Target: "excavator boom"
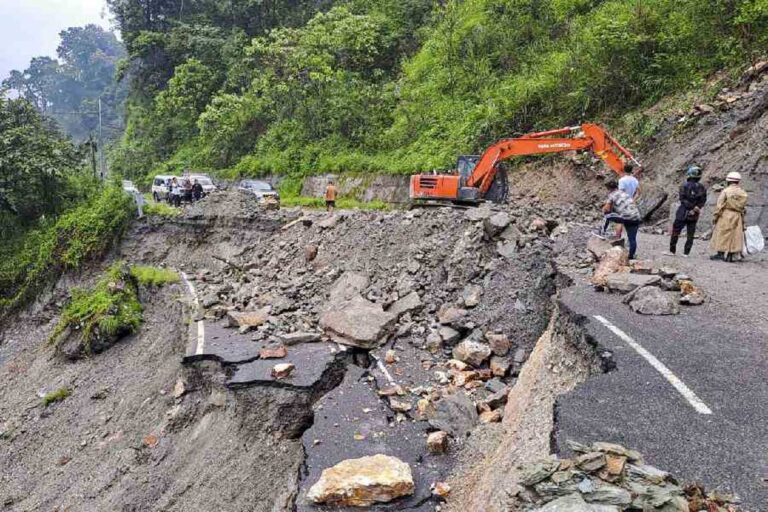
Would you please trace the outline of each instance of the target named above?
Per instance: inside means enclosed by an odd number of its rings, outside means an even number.
[[[588,123],[580,126],[528,134],[522,137],[499,140],[488,148],[480,157],[470,174],[424,175],[415,175],[411,177],[411,199],[439,199],[463,202],[476,202],[484,199],[495,179],[498,171],[498,164],[502,161],[515,156],[555,153],[578,150],[588,150],[604,161],[616,174],[621,174],[625,164],[631,162],[641,167],[635,158],[600,126]]]

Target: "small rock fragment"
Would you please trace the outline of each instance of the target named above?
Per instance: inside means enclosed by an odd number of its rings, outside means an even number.
[[[448,433],[443,431],[437,431],[429,434],[427,438],[427,448],[429,453],[436,454],[440,454],[445,453],[448,449],[449,444]]]
[[[294,370],[295,368],[294,364],[290,363],[281,363],[283,364],[278,364],[273,367],[271,374],[273,378],[278,380],[288,378]]]

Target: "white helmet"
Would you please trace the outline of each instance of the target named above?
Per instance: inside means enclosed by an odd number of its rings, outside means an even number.
[[[740,173],[738,172],[732,171],[734,172],[729,172],[726,177],[726,181],[729,182],[740,182],[742,178]]]

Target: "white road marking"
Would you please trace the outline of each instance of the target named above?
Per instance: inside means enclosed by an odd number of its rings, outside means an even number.
[[[624,341],[655,368],[691,405],[698,413],[707,415],[712,414],[712,410],[684,383],[667,367],[653,355],[627,334],[600,315],[594,315],[594,318]]]
[[[201,355],[204,353],[205,335],[204,320],[197,320],[197,341],[195,355]],[[195,289],[191,282],[189,281],[188,277],[184,272],[180,272],[180,274],[189,291],[192,296],[195,307],[199,310],[200,306]]]

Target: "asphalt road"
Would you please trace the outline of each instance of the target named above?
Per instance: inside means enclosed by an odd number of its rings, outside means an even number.
[[[592,378],[558,402],[556,442],[559,449],[565,451],[566,439],[588,442],[601,440],[620,443],[644,453],[647,462],[674,473],[686,481],[701,482],[708,488],[736,493],[742,500],[745,511],[768,511],[768,328],[768,272],[763,261],[731,264],[708,261],[703,243],[690,259],[663,259],[686,272],[708,291],[712,300],[702,306],[684,307],[679,316],[645,316],[634,313],[620,301],[621,296],[595,292],[582,281],[562,294],[562,303],[573,311],[588,318],[587,331],[602,345],[614,353],[617,369],[608,374]],[[629,343],[596,319],[595,314],[603,317],[654,356],[707,406],[699,410]],[[648,253],[658,254],[666,238],[646,236],[640,240]],[[708,407],[712,414],[701,414]]]

